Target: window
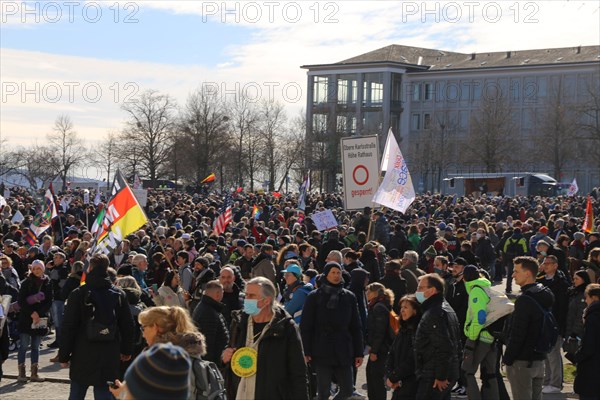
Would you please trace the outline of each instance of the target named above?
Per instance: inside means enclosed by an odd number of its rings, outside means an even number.
[[[314,114],[313,117],[313,133],[323,135],[327,130],[327,115],[325,114]]]
[[[365,133],[380,133],[382,129],[383,118],[382,120],[383,113],[380,111],[368,111],[363,113],[363,129]]]
[[[421,92],[420,94],[421,85],[418,83],[416,83],[412,85],[412,100],[415,101],[420,101],[421,97]]]
[[[356,103],[357,99],[357,83],[355,75],[341,75],[338,79],[338,104],[352,104]]]
[[[425,86],[425,100],[432,100],[433,98],[434,92],[433,87],[434,89],[434,85],[430,83],[426,83]],[[425,129],[427,129],[426,127]]]
[[[367,73],[364,75],[363,92],[363,101],[365,105],[380,105],[383,101],[383,73]]]
[[[322,76],[315,76],[313,79],[313,104],[326,103],[328,98],[328,77]]]
[[[412,130],[420,130],[420,125],[421,121],[420,114],[412,114],[411,121]]]
[[[431,125],[431,114],[427,113],[424,114],[423,123],[423,129],[427,130],[430,129]]]
[[[356,115],[337,115],[337,128],[338,132],[345,133],[356,133]]]

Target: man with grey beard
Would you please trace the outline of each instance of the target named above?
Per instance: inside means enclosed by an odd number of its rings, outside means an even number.
[[[231,266],[226,266],[221,269],[220,274],[218,278],[224,290],[221,302],[225,305],[222,311],[227,323],[228,328],[231,324],[231,312],[237,310],[242,310],[243,296],[239,287],[235,282],[236,277],[232,268],[236,268]]]

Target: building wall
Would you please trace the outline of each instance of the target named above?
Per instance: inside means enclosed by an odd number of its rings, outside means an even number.
[[[391,126],[409,163],[416,190],[444,190],[444,184],[440,178],[450,173],[482,172],[483,165],[475,160],[465,163],[461,161],[462,143],[469,138],[472,117],[478,113],[483,98],[492,98],[500,93],[507,98],[513,111],[511,115],[516,132],[519,150],[531,148],[539,131],[539,120],[548,103],[552,90],[560,83],[564,90],[566,104],[576,104],[586,99],[586,84],[598,81],[598,65],[561,65],[494,68],[461,71],[449,69],[407,73],[406,69],[377,66],[352,70],[334,64],[327,70],[309,71],[307,82],[307,142],[315,154],[315,146],[310,144],[314,137],[321,149],[320,161],[308,166],[314,171],[321,169],[324,173],[325,190],[336,190],[336,174],[340,171],[339,156],[339,141],[342,136],[380,134],[380,147],[383,151],[386,133]],[[581,191],[589,191],[600,182],[600,168],[594,166],[584,157],[575,157],[563,170],[563,175],[555,178],[559,181],[570,181],[576,176]],[[524,156],[521,165],[504,165],[503,170],[528,170],[552,173],[552,166]],[[438,167],[433,170],[424,155],[436,153],[441,146],[445,153],[436,162]],[[316,131],[322,131],[321,135],[314,136]]]

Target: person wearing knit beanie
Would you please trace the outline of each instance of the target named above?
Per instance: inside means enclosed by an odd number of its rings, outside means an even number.
[[[332,268],[336,268],[340,270],[341,272],[342,268],[337,262],[329,262],[324,266],[322,274],[326,277],[328,275]]]
[[[437,254],[437,252],[434,246],[432,245],[431,245],[425,250],[424,255],[432,257],[432,258],[436,256]]]
[[[158,343],[141,353],[133,362],[125,373],[125,387],[130,397],[136,400],[151,399],[187,400],[189,395],[191,363],[190,357],[181,347],[168,343]]]
[[[45,272],[45,267],[44,262],[38,259],[35,259],[31,264],[31,270],[32,270],[36,267],[38,267],[42,269],[42,272]]]

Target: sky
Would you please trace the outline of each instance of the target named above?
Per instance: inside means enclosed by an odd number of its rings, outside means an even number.
[[[119,105],[144,91],[152,89],[171,96],[182,107],[190,93],[203,85],[218,87],[224,98],[231,99],[236,89],[245,88],[258,100],[274,98],[283,103],[290,118],[306,108],[306,72],[300,65],[335,63],[391,44],[408,45],[469,53],[600,44],[600,2],[594,1],[414,1],[125,1],[0,1],[0,135],[9,147],[43,144],[58,115],[66,114],[71,117],[76,131],[91,145],[100,142],[108,133],[121,130],[126,116]]]

